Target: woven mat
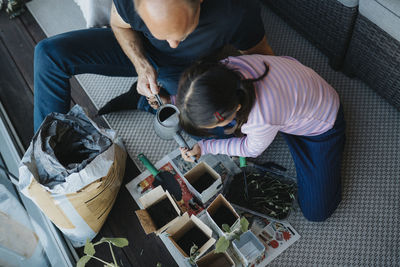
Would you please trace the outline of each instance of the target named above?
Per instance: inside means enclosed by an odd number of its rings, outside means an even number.
[[[328,65],[328,59],[313,46],[268,9],[263,6],[262,13],[268,40],[277,55],[288,55],[296,58],[316,71],[337,89],[341,98],[347,123],[347,140],[343,164],[343,200],[334,215],[324,223],[312,223],[305,220],[298,208],[290,216],[288,220],[303,237],[270,264],[274,266],[364,266],[368,265],[389,266],[400,266],[400,232],[399,228],[400,214],[400,113],[387,103],[372,90],[360,81],[348,78],[341,73],[333,71]],[[134,110],[106,116],[106,120],[122,137],[133,160],[139,152],[143,152],[154,162],[176,147],[175,143],[160,140],[152,131],[152,115]],[[97,107],[101,106],[113,97],[128,90],[135,78],[113,78],[94,75],[80,75],[78,79]],[[53,22],[55,18],[53,12],[43,12],[48,2],[57,2],[58,7],[67,5],[70,0],[34,0],[28,4],[30,10],[48,35],[52,35],[76,28],[84,27],[84,25],[58,25],[55,31]],[[288,173],[295,176],[295,169],[287,146],[279,135],[271,146],[256,160],[260,163],[272,160],[288,168]],[[73,12],[72,17],[81,16]]]

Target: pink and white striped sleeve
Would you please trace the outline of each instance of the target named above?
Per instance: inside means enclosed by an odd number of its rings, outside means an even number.
[[[274,139],[281,126],[265,125],[261,125],[250,127],[246,127],[243,124],[242,131],[246,136],[238,138],[220,139],[202,140],[198,142],[199,146],[200,146],[202,155],[207,154],[225,154],[231,156],[256,157],[260,155],[271,143]]]

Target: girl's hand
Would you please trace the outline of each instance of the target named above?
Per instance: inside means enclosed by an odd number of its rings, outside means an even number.
[[[195,162],[189,157],[191,156],[195,156],[196,159],[199,159],[201,155],[201,149],[199,145],[197,144],[195,144],[192,149],[193,150],[190,150],[186,148],[180,148],[182,158],[186,161],[191,162]]]

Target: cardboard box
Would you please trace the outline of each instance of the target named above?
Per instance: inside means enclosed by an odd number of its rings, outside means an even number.
[[[231,225],[228,225],[232,228],[230,229],[235,229],[236,227],[240,227],[240,217],[232,206],[226,199],[222,194],[219,194],[216,199],[214,199],[207,209],[206,215],[210,223],[211,227],[214,231],[218,233],[219,236],[225,236],[224,230],[220,228],[217,224],[212,217],[213,217],[221,206],[225,206],[228,210],[230,210],[233,215],[237,218],[235,222]]]
[[[164,191],[160,185],[149,192],[142,196],[139,200],[142,205],[145,208],[140,210],[135,211],[136,214],[146,234],[154,233],[158,235],[165,231],[167,228],[175,223],[179,220],[181,214],[180,210],[171,196],[168,191]],[[178,215],[171,221],[160,228],[157,229],[156,225],[150,215],[146,209],[159,202],[167,198],[168,198],[176,211]]]
[[[204,204],[214,196],[218,192],[222,185],[222,181],[220,175],[205,162],[201,162],[184,175],[184,180],[188,188],[194,195],[197,198]],[[211,174],[209,175],[216,180],[208,188],[201,192],[198,192],[192,185],[205,173]]]
[[[173,224],[167,231],[169,235],[168,237],[173,244],[178,250],[186,259],[190,257],[177,243],[180,239],[186,233],[194,227],[197,227],[201,231],[209,238],[199,249],[199,253],[198,258],[205,253],[216,241],[212,236],[212,230],[198,218],[193,215],[189,218],[186,212],[184,215],[179,218],[180,219]]]
[[[215,253],[215,249],[202,257],[198,260],[196,262],[197,266],[200,267],[230,267],[235,266],[235,264],[231,257],[226,253]]]
[[[265,256],[265,248],[264,246],[253,233],[249,230],[241,235],[239,240],[233,240],[232,245],[234,249],[239,256],[241,261],[245,267],[255,265],[262,260]]]

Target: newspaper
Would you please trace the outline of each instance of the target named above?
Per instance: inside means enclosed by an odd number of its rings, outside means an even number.
[[[155,164],[153,165],[158,169],[168,171],[174,174],[175,177],[181,186],[182,192],[183,193],[182,197],[185,203],[179,206],[183,208],[182,212],[188,211],[189,215],[194,214],[198,214],[205,207],[200,207],[198,211],[192,206],[197,205],[201,205],[194,197],[187,187],[183,179],[184,175],[195,166],[195,163],[184,161],[180,154],[180,150],[176,149],[167,155]],[[233,178],[234,175],[240,172],[240,168],[235,164],[229,156],[225,155],[214,155],[208,154],[200,158],[200,160],[205,162],[219,174],[224,185]],[[146,170],[126,185],[127,189],[138,204],[140,208],[143,208],[138,201],[139,198],[154,187],[152,184],[154,180],[154,178],[148,170]],[[206,204],[210,203],[213,199],[212,197]]]
[[[265,250],[261,259],[255,266],[265,266],[301,237],[288,222],[276,220],[268,217],[261,217],[242,209],[235,207],[236,211],[242,216],[246,216],[251,222],[250,230],[253,232],[264,246]],[[211,226],[205,214],[205,209],[208,205],[217,195],[208,201],[204,206],[195,199],[193,194],[189,190],[186,185],[183,178],[185,173],[192,169],[196,164],[184,161],[180,154],[180,150],[176,149],[167,155],[154,165],[158,169],[171,172],[180,184],[182,191],[182,201],[177,203],[182,212],[187,212],[191,215],[195,215],[207,225]],[[241,173],[240,169],[230,157],[225,155],[205,155],[199,159],[205,162],[213,168],[216,172],[220,174],[224,186],[220,191],[222,192],[224,187],[229,186],[230,182],[236,174]],[[154,177],[146,170],[126,185],[128,190],[140,208],[144,208],[138,200],[143,195],[154,188],[152,184]],[[168,238],[166,232],[159,236],[179,266],[191,266],[188,260],[182,256]],[[231,247],[227,252],[232,258],[238,267],[243,266],[241,258]],[[218,239],[218,234],[213,231],[213,237]]]

